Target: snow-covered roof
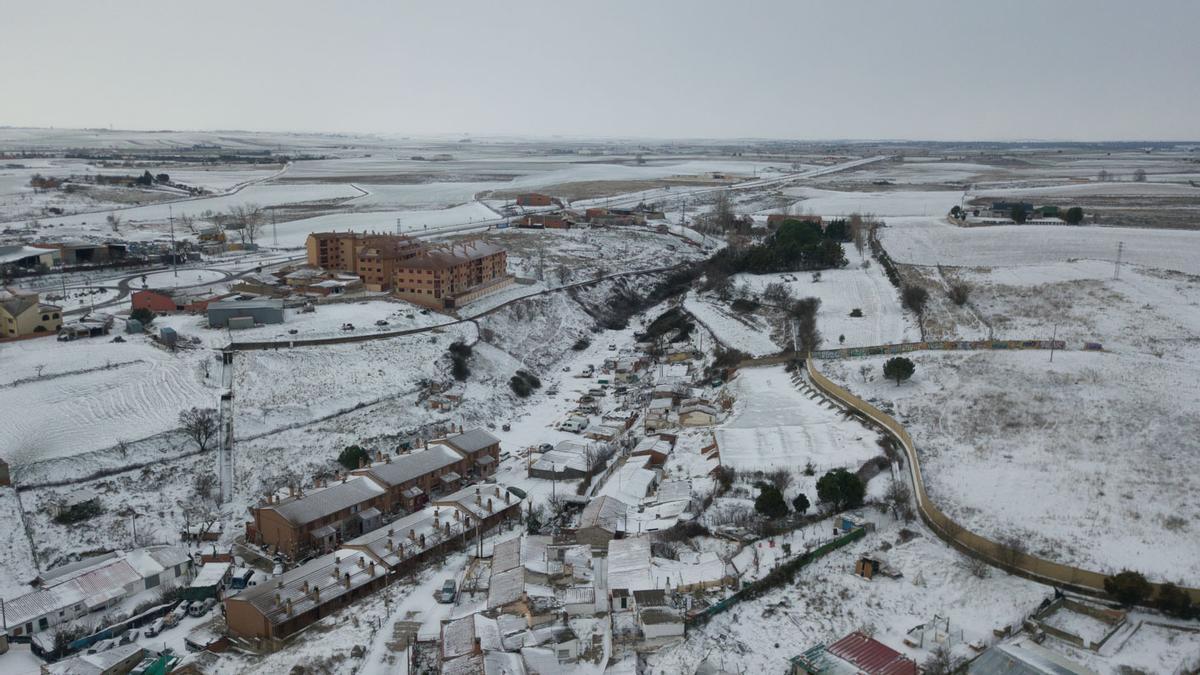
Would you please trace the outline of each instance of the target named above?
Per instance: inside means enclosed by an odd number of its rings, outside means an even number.
[[[43,587],[6,602],[6,614],[9,625],[18,625],[33,621],[43,616],[81,604],[89,610],[105,605],[126,595],[126,586],[139,585],[143,580],[189,560],[186,550],[167,545],[124,552],[116,552],[53,570],[42,577]]]
[[[94,654],[84,654],[43,666],[43,672],[53,675],[99,675],[110,672],[117,672],[113,669],[127,659],[144,652],[144,648],[136,643],[125,644]]]
[[[614,539],[608,542],[608,562],[607,585],[609,589],[641,590],[655,588],[651,576],[651,559],[650,540],[645,537],[634,537],[622,539]]]
[[[508,570],[492,574],[488,592],[487,605],[488,609],[496,609],[518,601],[523,597],[525,590],[525,569],[519,566]]]
[[[328,603],[361,587],[383,572],[365,552],[343,549],[315,559],[274,578],[270,582],[251,587],[230,599],[248,602],[257,608],[271,624],[281,623],[296,615]],[[287,612],[289,599],[291,603],[291,613]],[[348,589],[346,582],[347,576],[349,580]]]
[[[232,564],[228,562],[210,562],[203,565],[190,586],[196,588],[203,588],[216,586],[222,582],[228,574]]]
[[[442,659],[451,659],[471,653],[474,649],[476,636],[474,615],[470,615],[442,624]]]
[[[445,441],[454,447],[464,452],[472,454],[490,446],[501,443],[499,439],[482,428],[474,428],[463,433],[447,437]]]
[[[501,651],[486,651],[484,655],[484,675],[528,675],[525,663],[520,654]]]
[[[296,525],[304,525],[383,494],[385,489],[368,478],[359,476],[324,488],[317,489],[300,497],[274,505],[261,507],[274,510],[287,520]]]
[[[357,474],[369,474],[385,484],[393,487],[404,483],[462,461],[462,455],[452,447],[438,442],[428,444],[428,448],[417,450],[391,459],[385,462],[378,462],[364,469],[358,470]]]
[[[0,247],[0,264],[13,263],[27,258],[57,253],[57,249],[43,248],[25,245],[18,246],[6,246]]]
[[[692,484],[690,479],[673,479],[669,480],[665,480],[659,485],[654,499],[659,503],[664,503],[679,500],[690,500],[692,492]]]
[[[596,527],[613,533],[624,530],[624,522],[629,506],[624,502],[612,496],[603,496],[587,503],[581,515],[579,528]]]
[[[1073,662],[1050,650],[1025,640],[1012,643],[995,645],[984,653],[971,665],[971,672],[986,675],[1096,675],[1095,671]]]
[[[493,548],[493,553],[491,570],[493,575],[499,572],[506,571],[518,567],[521,563],[521,549],[522,545],[521,541],[522,537],[518,536],[495,544]]]

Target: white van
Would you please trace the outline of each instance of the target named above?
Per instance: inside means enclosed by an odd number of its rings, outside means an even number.
[[[560,426],[561,430],[574,433],[578,433],[588,427],[588,418],[573,416],[564,421]]]

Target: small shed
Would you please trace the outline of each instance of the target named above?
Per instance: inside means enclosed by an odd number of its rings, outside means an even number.
[[[183,592],[184,598],[191,601],[202,600],[209,598],[220,598],[221,591],[228,585],[232,564],[228,562],[210,562],[203,564],[192,583]]]
[[[141,321],[134,319],[126,319],[125,332],[128,334],[139,334],[144,332],[144,327]]]
[[[161,327],[159,331],[159,338],[162,343],[168,346],[174,346],[178,340],[178,335],[174,329],[169,327]]]

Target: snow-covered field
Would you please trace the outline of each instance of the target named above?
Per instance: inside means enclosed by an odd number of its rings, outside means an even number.
[[[855,260],[847,268],[822,271],[820,282],[813,282],[811,273],[749,275],[743,274],[735,276],[735,285],[748,284],[753,291],[761,293],[769,283],[784,283],[795,298],[817,297],[821,302],[817,315],[818,327],[823,337],[822,347],[826,348],[877,345],[919,339],[919,332],[910,314],[906,313],[901,306],[898,290],[889,282],[880,265],[870,265],[865,268]],[[855,309],[862,310],[862,317],[856,318],[849,315]],[[840,335],[845,337],[845,343],[838,342]]]
[[[765,356],[777,353],[783,348],[771,339],[772,327],[764,317],[749,313],[740,313],[713,298],[703,298],[691,292],[685,300],[683,306],[690,313],[714,335],[726,347],[744,352],[752,356]]]
[[[862,463],[882,453],[876,442],[876,434],[856,421],[848,419],[821,399],[804,394],[792,383],[790,374],[781,366],[742,369],[729,386],[735,401],[732,417],[715,431],[722,463],[739,471],[767,471],[782,468],[798,473],[811,461],[818,475],[833,468],[848,467],[856,470]]]
[[[871,401],[893,408],[916,442],[929,495],[946,513],[968,528],[995,539],[1015,535],[1039,556],[1099,571],[1136,569],[1155,579],[1200,583],[1195,567],[1188,562],[1200,554],[1200,540],[1193,531],[1200,507],[1192,478],[1200,472],[1200,393],[1194,384],[1200,377],[1200,360],[1117,353],[1057,352],[1051,364],[1048,352],[913,353],[917,373],[902,387],[881,378],[882,357],[821,363],[821,368],[830,376]],[[858,368],[865,364],[872,368],[872,379],[864,384]]]
[[[952,226],[942,218],[914,218],[887,218],[887,227],[880,230],[881,240],[888,252],[896,262],[920,265],[981,266],[1003,266],[1026,265],[1081,259],[1116,261],[1118,242],[1125,243],[1121,258],[1124,262],[1200,275],[1200,231],[1162,230],[1124,228],[1023,225],[965,228]]]
[[[6,433],[0,436],[0,456],[17,465],[110,447],[121,440],[134,441],[178,427],[179,410],[193,406],[215,407],[217,390],[207,386],[199,362],[212,356],[208,350],[180,350],[173,353],[149,344],[144,336],[129,336],[125,344],[112,344],[103,338],[61,343],[49,338],[0,345],[0,360],[6,364],[0,384],[0,409],[7,413]],[[70,374],[83,369],[91,372]],[[43,366],[40,379],[37,367]]]
[[[9,599],[29,590],[28,584],[39,574],[33,556],[30,541],[23,526],[17,492],[12,488],[0,488],[0,524],[0,570],[0,598]],[[0,660],[0,669],[4,662]]]
[[[959,205],[964,193],[960,191],[909,191],[863,192],[836,191],[809,187],[799,187],[784,189],[784,195],[800,198],[793,205],[793,212],[819,215],[827,218],[847,216],[852,213],[871,214],[881,217],[914,216],[939,216],[947,213],[952,206]]]

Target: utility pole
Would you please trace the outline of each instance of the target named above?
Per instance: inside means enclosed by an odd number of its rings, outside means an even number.
[[[396,218],[396,234],[400,236],[402,229],[401,218]]]
[[[1122,259],[1123,251],[1123,241],[1118,242],[1117,254],[1114,271],[1114,275],[1113,279],[1118,281]]]
[[[1057,324],[1054,324],[1054,328],[1053,330],[1050,351],[1050,356],[1049,360],[1052,364],[1053,360],[1056,338]]]
[[[178,278],[178,268],[177,259],[178,255],[173,224],[173,207],[168,204],[169,212],[170,233],[171,243],[171,256],[174,276]]]
[[[275,207],[271,207],[272,225],[272,243],[273,247],[278,248],[277,226],[276,219],[276,211]]]

